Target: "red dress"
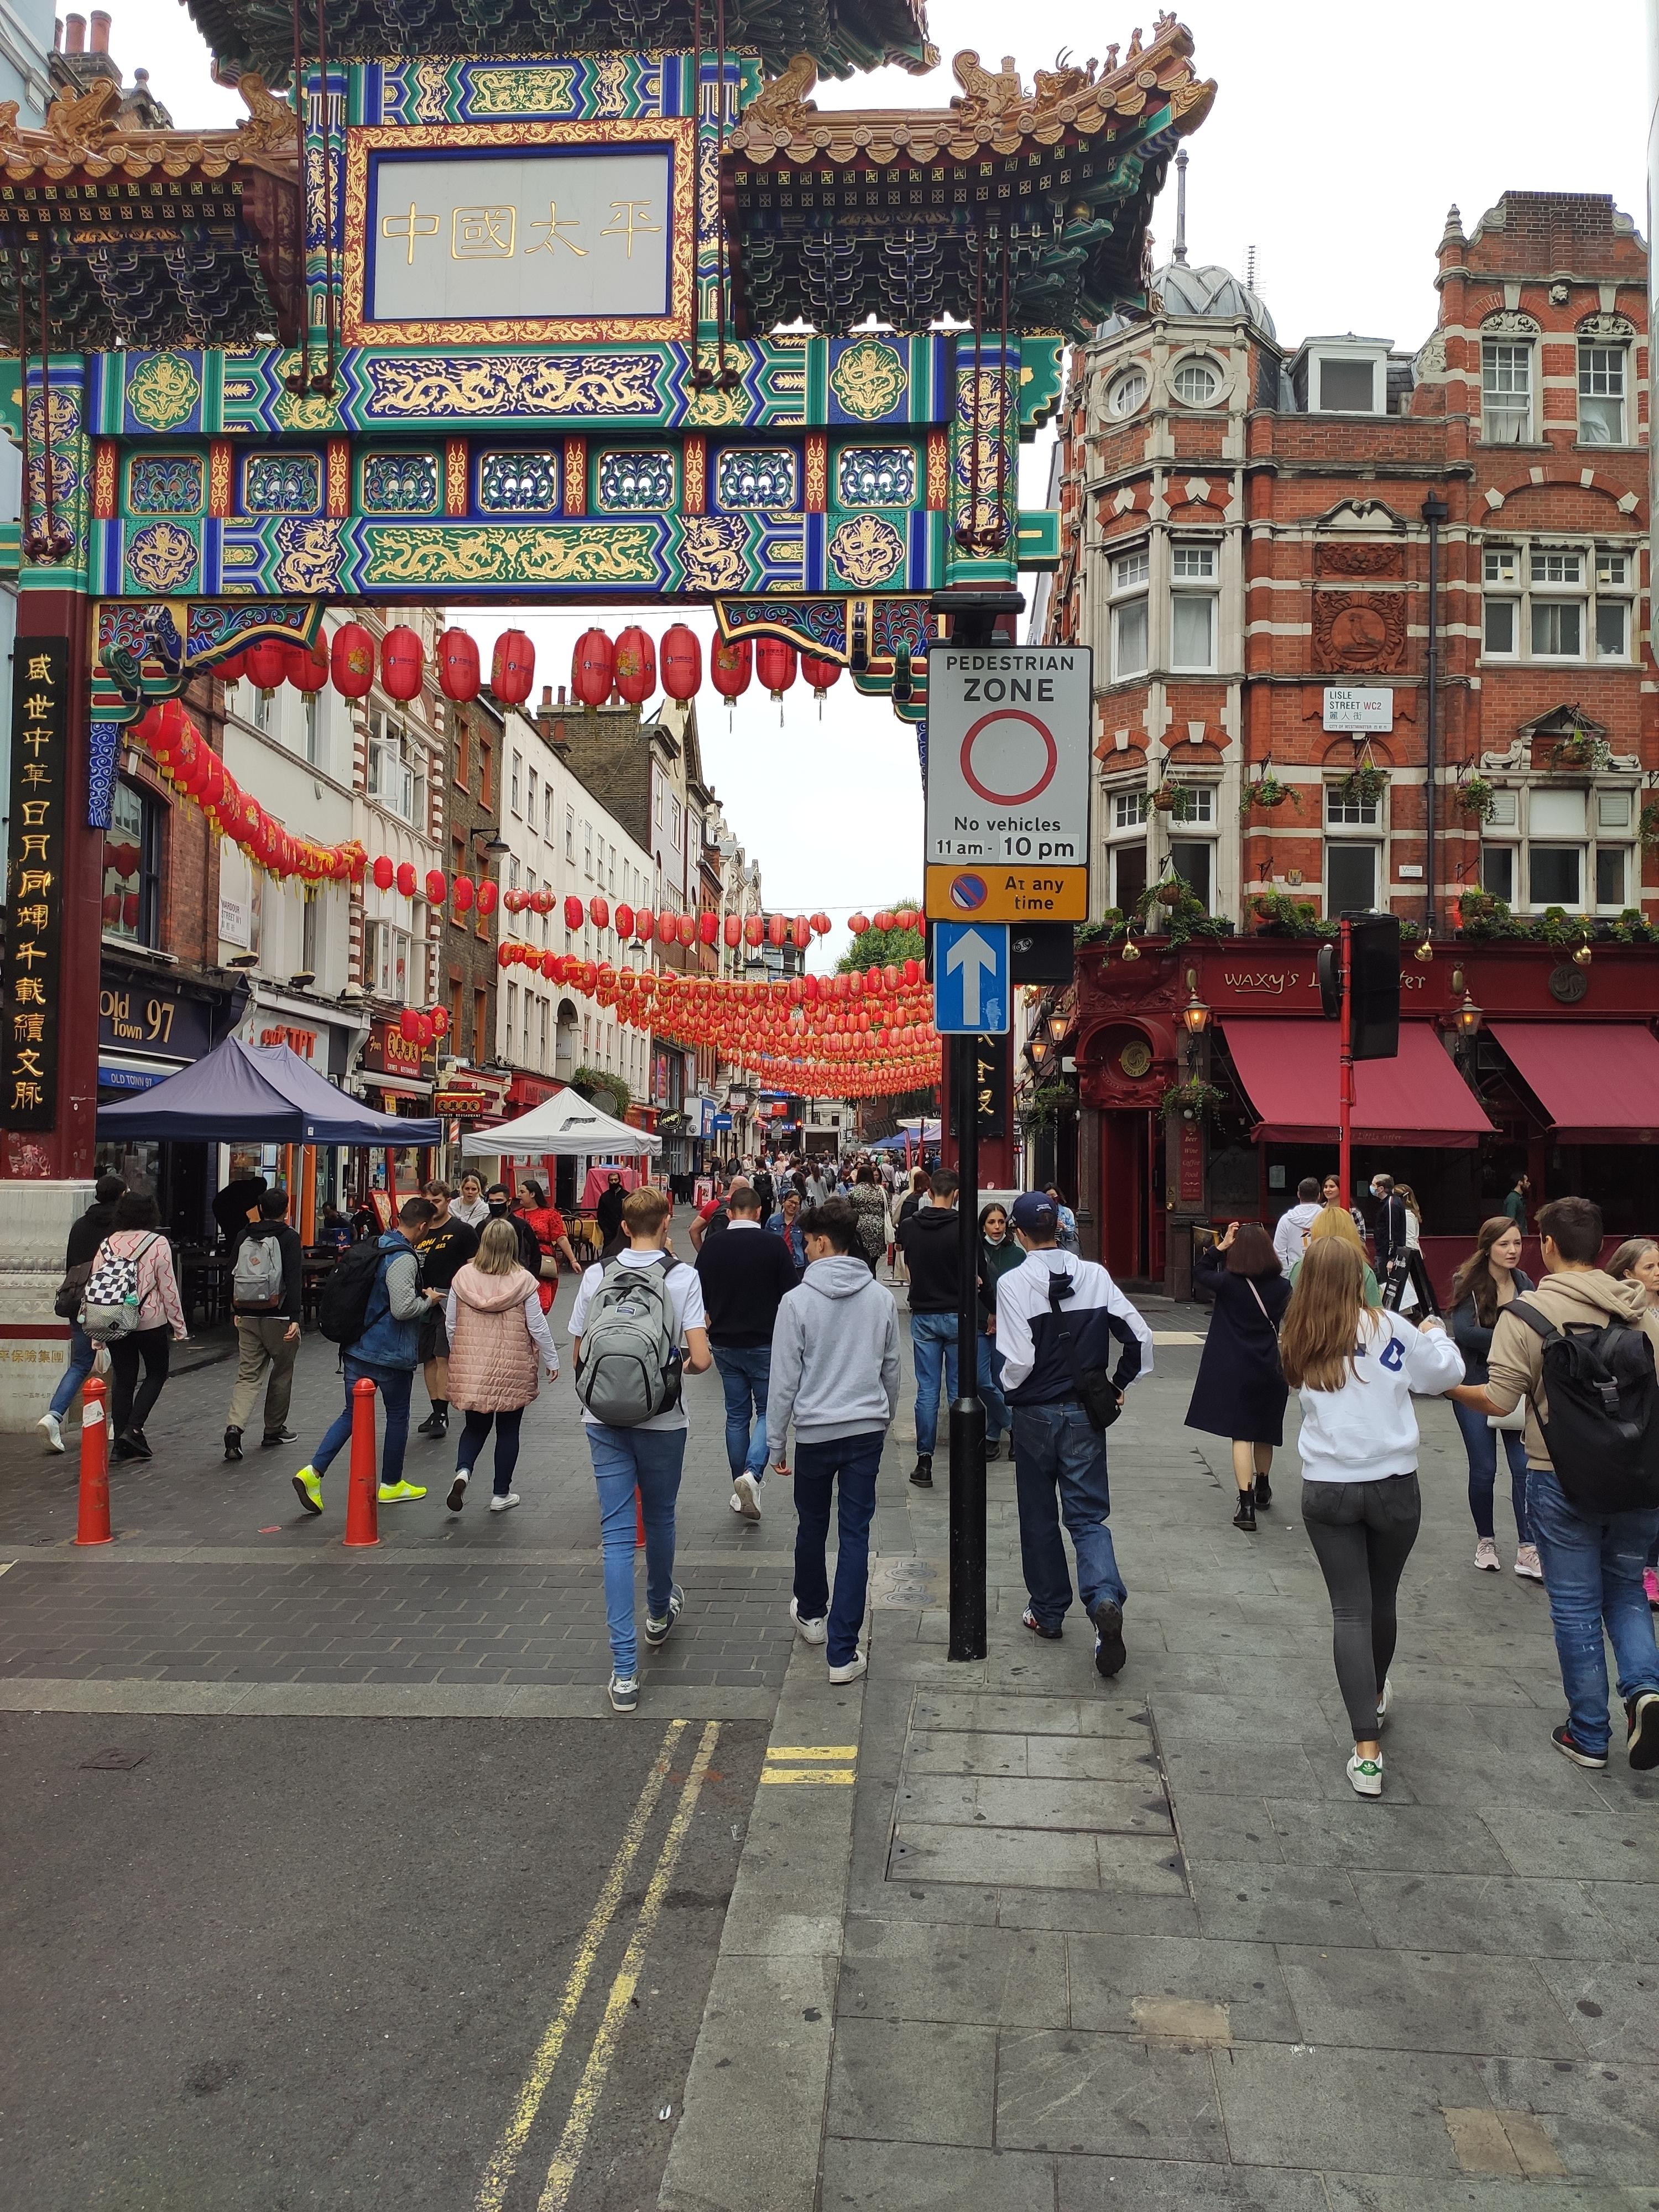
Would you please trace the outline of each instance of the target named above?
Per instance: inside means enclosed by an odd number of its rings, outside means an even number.
[[[556,1245],[568,1235],[562,1214],[556,1207],[550,1206],[526,1208],[522,1216],[535,1235],[544,1256],[554,1257]],[[550,1311],[556,1288],[554,1283],[544,1281],[538,1285],[544,1314]]]

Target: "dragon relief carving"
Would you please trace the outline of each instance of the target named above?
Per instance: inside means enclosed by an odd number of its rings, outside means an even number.
[[[237,125],[239,150],[285,153],[295,151],[298,144],[298,122],[290,102],[271,94],[262,75],[248,70],[238,79],[237,88],[249,111],[247,117]]]
[[[817,112],[816,103],[808,99],[818,79],[817,64],[810,54],[796,54],[780,75],[764,84],[760,93],[744,112],[744,124],[759,123],[790,136],[802,128],[809,117]]]
[[[85,93],[64,91],[49,105],[46,119],[46,134],[58,151],[74,159],[99,151],[122,126],[117,111],[122,96],[119,86],[102,79]]]

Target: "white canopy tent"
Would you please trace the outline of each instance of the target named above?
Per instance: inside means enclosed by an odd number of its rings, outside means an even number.
[[[465,1156],[537,1158],[546,1155],[618,1158],[654,1154],[661,1149],[661,1139],[604,1113],[569,1088],[516,1120],[471,1132],[460,1146]]]

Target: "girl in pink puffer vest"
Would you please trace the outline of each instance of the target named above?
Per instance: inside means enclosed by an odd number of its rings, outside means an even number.
[[[492,1220],[483,1231],[477,1253],[454,1276],[446,1300],[450,1403],[465,1417],[458,1447],[456,1474],[446,1502],[450,1513],[460,1512],[475,1463],[493,1425],[495,1433],[492,1512],[508,1510],[521,1501],[512,1487],[523,1410],[538,1395],[539,1367],[553,1380],[559,1375],[557,1352],[541,1305],[538,1281],[519,1263],[517,1231],[508,1220]]]

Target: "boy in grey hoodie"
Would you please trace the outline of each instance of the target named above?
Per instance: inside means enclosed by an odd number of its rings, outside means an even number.
[[[867,1592],[868,1536],[882,1449],[898,1402],[900,1364],[897,1313],[891,1294],[874,1280],[860,1251],[856,1216],[846,1200],[829,1200],[800,1217],[808,1263],[800,1284],[780,1302],[774,1331],[767,1412],[769,1455],[776,1471],[784,1475],[787,1433],[793,1419],[796,1437],[794,1477],[798,1524],[791,1616],[799,1635],[810,1644],[828,1644],[829,1679],[837,1685],[858,1679],[867,1663],[857,1647]],[[836,1494],[839,1549],[833,1601],[829,1596],[825,1556],[832,1492]]]

